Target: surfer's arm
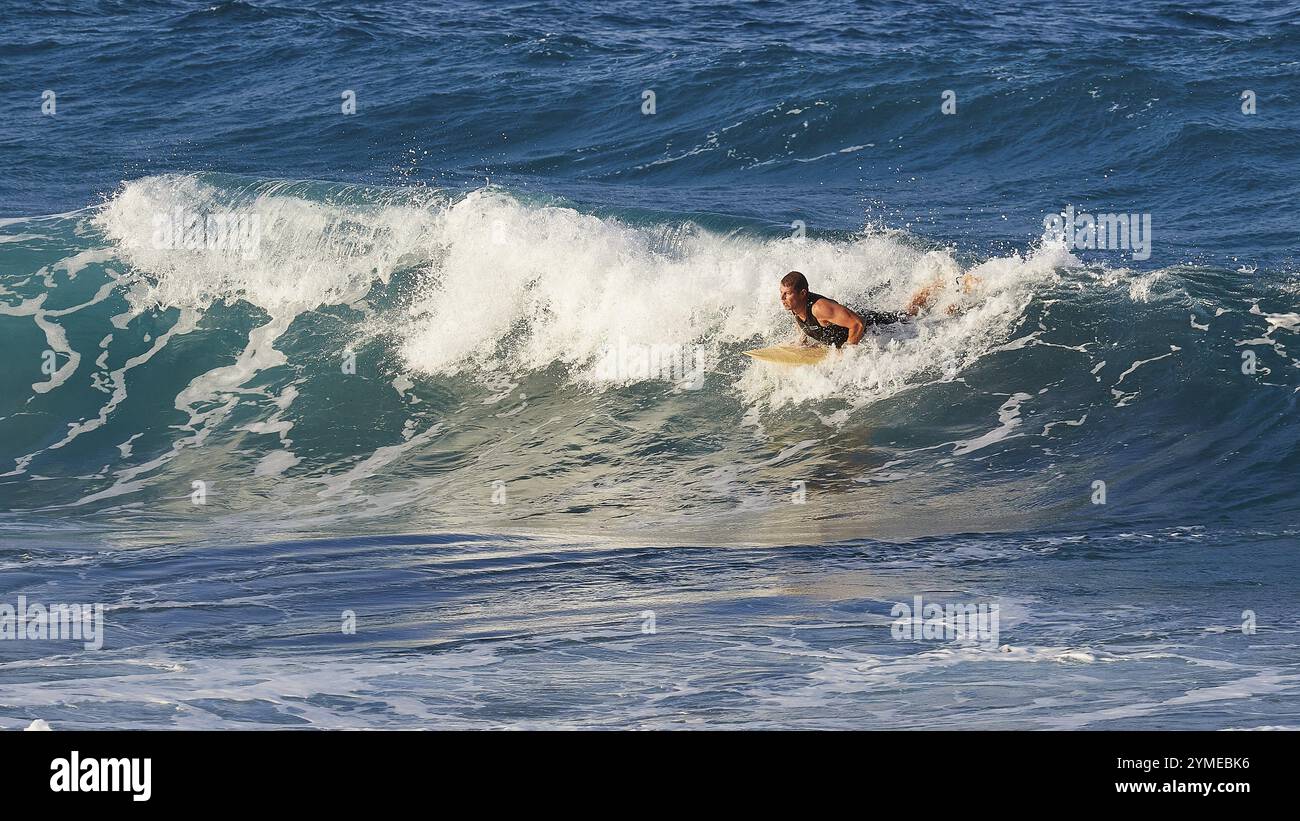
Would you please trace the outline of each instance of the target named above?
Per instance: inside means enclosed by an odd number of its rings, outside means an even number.
[[[865,332],[865,325],[860,317],[854,312],[840,304],[829,299],[824,298],[817,301],[813,306],[813,313],[816,319],[823,323],[827,322],[846,328],[848,332],[848,337],[845,343],[850,345],[857,344]]]

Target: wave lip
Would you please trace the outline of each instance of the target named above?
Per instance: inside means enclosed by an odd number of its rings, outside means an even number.
[[[198,175],[166,175],[127,182],[93,220],[122,260],[140,274],[135,305],[203,308],[217,301],[245,300],[277,317],[290,317],[319,306],[346,304],[363,296],[376,283],[384,283],[398,267],[416,260],[425,251],[432,222],[422,200],[439,198],[437,193],[410,194],[401,204],[365,200],[366,189],[342,186],[323,198],[298,193],[309,186],[287,182],[221,187]],[[207,235],[188,245],[184,240],[205,222],[226,215],[256,226],[238,238],[249,241],[230,247],[212,247]]]

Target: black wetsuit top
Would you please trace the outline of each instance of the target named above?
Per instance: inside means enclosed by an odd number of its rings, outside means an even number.
[[[824,296],[810,292],[806,308],[808,319],[802,320],[795,314],[795,320],[806,335],[814,340],[841,348],[848,338],[849,332],[847,328],[835,324],[821,325],[812,312],[813,304]],[[854,311],[862,320],[866,326],[899,322],[908,316],[905,312]]]

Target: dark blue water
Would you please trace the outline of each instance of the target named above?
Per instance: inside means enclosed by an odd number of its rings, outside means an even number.
[[[1014,4],[545,4],[37,2],[5,9],[0,31],[0,617],[18,601],[104,604],[103,648],[50,639],[0,640],[0,726],[109,727],[1296,727],[1298,606],[1297,235],[1290,208],[1300,193],[1300,5],[1271,3],[1025,10]],[[775,283],[791,268],[806,272],[815,290],[859,307],[898,309],[924,286],[934,295],[922,315],[810,368],[775,368],[741,355],[792,338]],[[896,636],[894,607],[920,596],[930,603],[998,605],[998,631],[986,641]],[[1046,235],[1044,219],[1065,211],[1134,218],[1101,249]],[[191,230],[213,218],[241,220],[234,234]]]

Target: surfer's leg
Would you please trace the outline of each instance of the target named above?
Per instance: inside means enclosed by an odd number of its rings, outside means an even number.
[[[936,279],[935,281],[921,288],[911,297],[905,310],[907,314],[914,316],[918,314],[921,309],[928,308],[938,290],[942,289],[943,285],[941,280]]]
[[[939,293],[944,290],[947,284],[946,280],[940,276],[921,288],[913,295],[906,308],[906,312],[914,316],[921,310],[929,308]],[[963,294],[970,294],[981,282],[980,277],[967,273],[955,279]],[[949,313],[955,312],[950,308]]]

